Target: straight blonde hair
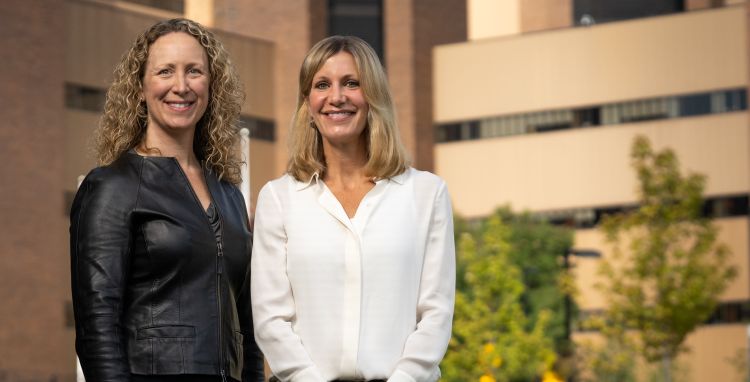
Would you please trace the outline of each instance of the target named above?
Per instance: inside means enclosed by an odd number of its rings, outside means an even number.
[[[320,132],[311,123],[308,101],[314,76],[322,67],[327,59],[341,52],[347,52],[353,56],[359,77],[360,87],[369,106],[365,133],[368,160],[365,166],[365,173],[369,176],[378,179],[389,178],[403,173],[410,164],[399,135],[395,118],[395,110],[385,73],[379,59],[374,51],[365,41],[353,36],[332,36],[320,41],[311,48],[303,61],[299,75],[299,85],[297,109],[292,121],[289,145],[290,155],[287,170],[296,180],[306,182],[317,172],[322,177],[327,169]]]

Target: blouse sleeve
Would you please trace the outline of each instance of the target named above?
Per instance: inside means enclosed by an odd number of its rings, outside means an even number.
[[[273,189],[273,185],[269,183],[264,186],[259,195],[256,209],[254,241],[251,268],[251,297],[256,340],[264,354],[274,375],[282,381],[305,382],[326,382],[321,373],[303,346],[301,340],[292,329],[292,321],[295,315],[295,306],[291,288],[286,269],[286,248],[287,238],[283,221],[284,213],[280,202]]]
[[[407,339],[402,356],[388,382],[436,381],[439,377],[439,370],[438,366],[444,355],[450,339],[455,293],[455,251],[452,212],[450,200],[445,184],[441,182],[434,201],[434,209],[430,220],[421,276],[417,309],[417,328]]]
[[[128,262],[131,241],[130,222],[130,202],[125,191],[130,185],[114,184],[114,179],[101,179],[92,172],[82,184],[75,198],[71,212],[70,242],[71,250],[71,279],[76,331],[76,349],[86,379],[90,381],[130,381],[130,375],[121,327],[122,302],[127,278]]]

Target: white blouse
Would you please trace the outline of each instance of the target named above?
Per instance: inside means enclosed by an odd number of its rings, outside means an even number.
[[[341,205],[322,180],[314,176],[305,184],[287,175],[266,184],[260,192],[257,203],[251,271],[251,295],[256,339],[274,374],[282,381],[308,381],[321,382],[339,379],[435,382],[440,376],[439,365],[450,340],[455,290],[455,252],[451,204],[444,182],[435,175],[410,168],[401,175],[378,181],[361,202],[353,219],[349,219]]]

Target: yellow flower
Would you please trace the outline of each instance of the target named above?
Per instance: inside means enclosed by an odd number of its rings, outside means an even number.
[[[502,359],[498,356],[496,356],[492,359],[491,363],[492,367],[497,368],[499,368],[500,367],[502,363]]]
[[[479,382],[496,382],[495,378],[491,376],[487,375],[482,375],[480,378]]]
[[[559,376],[553,371],[546,371],[543,376],[542,382],[564,382],[563,379]]]
[[[485,345],[483,349],[485,354],[490,354],[494,352],[495,348],[495,347],[493,344],[489,343]]]

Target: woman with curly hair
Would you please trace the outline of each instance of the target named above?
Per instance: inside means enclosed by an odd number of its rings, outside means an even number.
[[[394,107],[383,68],[371,47],[357,37],[333,36],[318,42],[307,54],[300,69],[298,105],[291,132],[289,173],[264,185],[259,195],[256,211],[251,290],[256,338],[274,375],[273,380],[302,382],[353,381],[434,382],[440,378],[439,364],[450,340],[455,282],[455,253],[450,199],[444,182],[435,175],[409,167],[397,131]]]
[[[263,381],[263,358],[254,340],[249,290],[249,267],[252,242],[244,200],[237,188],[240,162],[236,154],[237,122],[244,93],[224,47],[209,30],[188,19],[174,19],[154,24],[136,39],[115,70],[114,81],[108,92],[103,116],[95,138],[100,167],[91,171],[80,186],[71,210],[71,278],[76,331],[76,349],[87,381]]]

